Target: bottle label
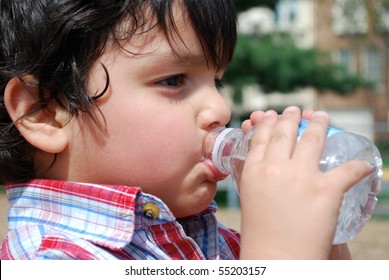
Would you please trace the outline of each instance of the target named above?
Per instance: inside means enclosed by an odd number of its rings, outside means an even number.
[[[298,139],[300,138],[307,127],[309,123],[309,121],[304,119],[300,121],[300,123],[298,133]],[[343,130],[336,128],[330,126],[327,131],[327,135],[326,136],[328,137],[335,133],[341,132]]]

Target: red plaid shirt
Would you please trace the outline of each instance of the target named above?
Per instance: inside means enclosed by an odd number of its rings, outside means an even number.
[[[136,259],[140,260],[149,259],[238,259],[240,242],[238,233],[219,224],[214,214],[216,207],[213,202],[203,213],[183,219],[176,219],[164,203],[154,196],[144,193],[137,187],[89,184],[46,180],[32,180],[26,183],[7,186],[7,194],[10,206],[9,217],[9,232],[2,244],[0,251],[1,259]],[[156,210],[150,213],[146,211],[147,207]]]

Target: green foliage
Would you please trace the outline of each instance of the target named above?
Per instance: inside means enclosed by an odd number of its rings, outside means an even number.
[[[375,143],[382,157],[383,162],[383,166],[388,168],[389,166],[389,141],[387,140],[382,140]]]
[[[309,87],[313,87],[320,91],[327,90],[331,90],[345,95],[359,87],[370,88],[372,85],[362,80],[360,77],[348,74],[346,70],[337,65],[331,63],[328,54],[322,52],[315,48],[305,49],[299,48],[289,33],[271,33],[260,36],[246,35],[240,35],[238,39],[237,46],[234,56],[229,68],[224,77],[225,82],[232,85],[239,96],[243,84],[258,83],[266,93],[274,91],[288,93],[300,88]]]
[[[382,140],[382,141],[377,142],[376,145],[382,155],[385,155],[389,156],[389,141]]]
[[[377,195],[379,202],[385,202],[383,201],[388,202],[389,202],[389,193],[385,192],[381,192],[383,193],[380,193]]]
[[[219,207],[226,207],[227,205],[227,190],[218,190],[214,199]]]

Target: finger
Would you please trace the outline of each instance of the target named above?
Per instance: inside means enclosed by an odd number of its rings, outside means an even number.
[[[302,118],[305,119],[309,120],[314,112],[313,110],[304,110],[302,114]]]
[[[266,154],[268,156],[271,158],[277,158],[281,157],[286,158],[290,158],[293,152],[296,143],[298,127],[299,122],[301,118],[301,110],[297,107],[293,106],[285,109],[273,131],[271,137]]]
[[[250,120],[244,120],[242,123],[241,127],[244,133],[247,133],[253,126]]]
[[[261,118],[262,120],[262,118],[265,113],[264,111],[255,111],[251,113],[250,118],[251,121],[254,126]]]
[[[262,160],[263,156],[265,153],[270,140],[271,135],[274,127],[278,120],[278,114],[274,111],[270,110],[270,111],[265,112],[260,120],[256,125],[255,131],[250,144],[250,151],[247,157],[254,157],[258,161]]]
[[[325,176],[327,177],[328,181],[327,181],[329,185],[339,185],[339,182],[342,182],[342,186],[341,191],[344,192],[348,191],[352,186],[368,175],[372,172],[372,167],[367,162],[359,160],[352,160],[354,161],[347,162],[338,167],[326,172]]]
[[[316,164],[312,166],[317,166],[317,162],[319,162],[321,156],[329,122],[329,118],[328,114],[324,112],[319,111],[312,114],[311,118],[307,127],[304,131],[297,144],[294,152],[293,157],[308,163]]]
[[[261,111],[255,111],[250,115],[250,119],[242,122],[242,129],[244,133],[246,133],[262,119],[265,112]]]

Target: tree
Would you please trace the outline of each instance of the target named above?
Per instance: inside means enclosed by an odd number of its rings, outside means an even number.
[[[247,84],[259,84],[266,94],[275,91],[286,93],[292,92],[297,89],[307,87],[313,87],[320,91],[325,90],[331,90],[345,95],[359,87],[371,87],[372,84],[364,81],[358,76],[349,74],[341,66],[331,63],[328,54],[315,48],[305,49],[300,48],[296,45],[292,35],[282,32],[274,32],[260,35],[244,35],[240,34],[238,40],[234,57],[224,77],[226,83],[232,85],[235,91],[234,101],[239,104],[242,98],[242,87]]]

